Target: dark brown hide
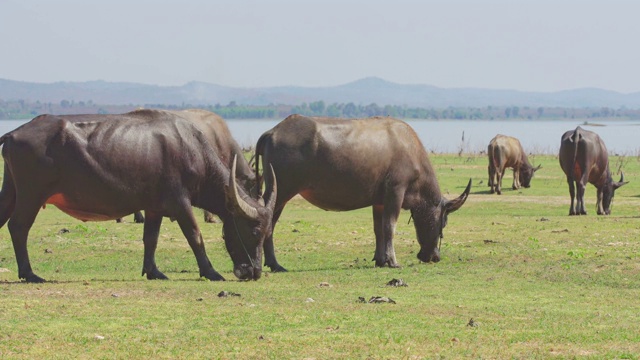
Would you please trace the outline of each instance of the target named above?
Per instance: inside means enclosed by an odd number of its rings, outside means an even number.
[[[626,183],[622,174],[619,182],[614,182],[609,169],[608,152],[604,142],[596,133],[578,127],[574,130],[568,131],[562,135],[559,156],[560,165],[567,178],[571,200],[569,215],[587,215],[584,205],[584,194],[587,182],[593,184],[597,190],[597,215],[609,215],[611,211],[610,207],[615,190]]]
[[[232,136],[230,131],[226,123],[219,115],[205,110],[197,109],[189,109],[180,111],[166,111],[191,122],[200,129],[222,162],[227,168],[231,168],[231,163],[235,155],[239,155],[237,162],[237,170],[236,174],[239,185],[248,192],[253,192],[252,196],[256,194],[256,181],[254,172],[244,157],[242,149]],[[204,216],[205,222],[211,223],[216,222],[215,217],[212,213],[205,211]],[[144,223],[144,216],[139,212],[133,215],[136,223]]]
[[[513,137],[498,134],[491,140],[487,150],[489,161],[488,169],[489,177],[489,185],[491,188],[491,193],[496,193],[501,194],[502,185],[502,181],[506,168],[513,168],[513,190],[517,190],[522,186],[526,188],[530,188],[530,182],[534,174],[540,167],[534,168],[530,163],[524,150],[523,149],[519,140]]]
[[[242,279],[256,279],[260,277],[263,239],[270,230],[274,202],[265,206],[235,185],[235,164],[232,172],[222,162],[201,131],[191,122],[171,112],[148,110],[140,110],[120,115],[78,115],[62,116],[42,115],[0,138],[5,165],[4,178],[0,195],[0,227],[7,221],[18,263],[19,277],[31,282],[44,281],[32,272],[27,250],[28,233],[41,207],[45,204],[53,204],[66,213],[82,221],[112,220],[143,209],[146,214],[143,239],[144,249],[143,273],[150,279],[167,279],[155,265],[155,251],[162,219],[166,216],[176,219],[195,255],[202,276],[212,280],[225,280],[213,268],[206,254],[201,234],[192,212],[192,206],[202,208],[218,215],[224,222],[223,231],[225,243],[233,261],[235,275]]]
[[[328,118],[314,118],[292,114],[276,126],[262,135],[256,146],[256,175],[260,156],[264,167],[271,163],[278,178],[278,189],[273,224],[278,220],[286,203],[298,193],[315,206],[332,211],[345,211],[372,206],[376,247],[374,258],[376,266],[398,267],[392,240],[400,209],[409,209],[413,217],[421,249],[417,257],[424,262],[441,260],[437,244],[447,220],[447,215],[462,206],[470,191],[471,181],[460,198],[449,201],[442,196],[434,171],[424,148],[413,129],[404,122],[395,119],[382,117],[349,120]],[[272,235],[265,240],[265,264],[275,271],[285,271],[276,260]]]

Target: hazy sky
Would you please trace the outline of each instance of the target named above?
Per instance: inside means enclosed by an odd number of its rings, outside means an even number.
[[[454,0],[331,0],[315,1],[254,0],[0,0],[0,78],[37,82],[103,80],[165,85],[182,85],[193,80],[231,86],[254,87],[290,85],[307,86],[334,86],[372,75],[401,84],[427,84],[443,87],[472,87],[542,91],[553,91],[586,87],[597,87],[626,93],[640,91],[640,0],[512,0],[490,1]]]

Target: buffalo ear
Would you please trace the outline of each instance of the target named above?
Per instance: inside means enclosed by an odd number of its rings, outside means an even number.
[[[624,175],[621,171],[621,176],[620,181],[613,184],[613,189],[615,190],[624,185],[629,183],[628,181],[624,181]]]
[[[470,192],[471,187],[472,183],[472,179],[470,178],[469,182],[465,190],[458,198],[451,200],[446,200],[444,206],[445,210],[447,214],[455,211],[459,209],[465,202]]]

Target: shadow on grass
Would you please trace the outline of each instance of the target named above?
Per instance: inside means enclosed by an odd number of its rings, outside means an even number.
[[[490,190],[482,190],[480,191],[472,191],[471,194],[477,195],[481,194],[482,195],[491,195],[491,194]]]
[[[233,278],[222,281],[210,281],[203,278],[196,278],[192,279],[179,279],[157,280],[150,280],[144,279],[136,280],[132,279],[128,280],[118,279],[102,279],[80,280],[48,280],[43,283],[29,283],[23,280],[10,281],[6,280],[0,281],[0,285],[6,285],[19,286],[23,285],[28,286],[36,286],[62,284],[83,284],[88,285],[91,283],[136,283],[153,281],[162,282],[164,281],[168,283],[175,282],[209,282],[214,283],[237,282],[249,282],[252,280],[241,280]]]

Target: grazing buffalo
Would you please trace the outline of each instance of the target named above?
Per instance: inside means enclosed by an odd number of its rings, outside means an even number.
[[[522,186],[528,189],[535,172],[540,169],[540,166],[534,168],[530,163],[525,152],[522,147],[520,141],[516,138],[498,134],[491,140],[487,150],[489,161],[488,169],[489,177],[489,184],[492,194],[496,192],[501,195],[502,181],[506,168],[513,168],[513,190],[517,190]]]
[[[197,109],[188,109],[180,111],[167,111],[192,122],[201,130],[224,165],[230,168],[234,155],[243,153],[242,149],[232,136],[230,131],[226,123],[219,115],[205,110]],[[256,180],[255,175],[251,167],[243,156],[239,156],[236,175],[239,185],[247,191],[255,192]],[[204,215],[205,222],[211,223],[216,222],[215,217],[213,214],[205,210]],[[141,212],[134,213],[134,222],[139,223],[144,223],[144,218]]]
[[[205,110],[197,109],[189,109],[180,111],[167,111],[190,121],[200,129],[224,165],[230,169],[236,153],[238,155],[236,176],[239,186],[243,188],[247,193],[252,193],[257,194],[256,181],[255,173],[249,164],[243,156],[243,150],[233,137],[225,121],[219,115]]]
[[[163,216],[175,218],[194,253],[202,276],[211,280],[225,280],[213,267],[206,254],[202,236],[192,211],[192,205],[214,213],[222,219],[225,244],[234,264],[234,274],[241,279],[258,279],[261,274],[262,245],[266,234],[270,233],[274,200],[267,205],[248,195],[244,189],[236,184],[235,161],[231,171],[223,163],[203,133],[194,124],[171,112],[150,110],[140,110],[120,115],[80,115],[62,116],[42,115],[0,138],[5,165],[4,178],[0,195],[0,227],[8,222],[18,265],[18,276],[28,282],[40,282],[45,281],[32,271],[27,250],[28,233],[41,207],[50,203],[71,216],[84,221],[112,220],[140,210],[146,211],[143,240],[144,246],[144,259],[142,273],[149,279],[167,279],[155,264],[155,253]],[[275,198],[275,180],[268,192]]]
[[[414,220],[418,241],[421,248],[417,258],[425,262],[436,262],[440,260],[438,241],[447,222],[447,215],[459,209],[467,199],[471,185],[471,179],[462,195],[453,200],[447,200],[441,194],[437,179],[425,149],[413,129],[404,122],[395,119],[378,117],[352,120],[307,117],[299,115],[291,115],[261,136],[256,145],[256,171],[257,175],[261,155],[264,170],[271,164],[278,177],[278,189],[273,221],[275,225],[286,203],[297,193],[316,206],[325,210],[345,211],[372,206],[376,247],[374,258],[376,266],[398,267],[393,242],[395,226],[401,209],[409,209]],[[272,235],[265,240],[265,265],[276,271],[286,271],[276,260]],[[270,173],[266,172],[268,185]]]
[[[595,133],[578,127],[574,130],[567,131],[562,135],[559,153],[559,161],[562,169],[566,175],[571,198],[571,202],[569,215],[586,215],[584,204],[584,194],[587,181],[597,187],[597,215],[609,215],[611,211],[610,207],[616,189],[628,183],[624,181],[624,175],[622,174],[619,182],[614,182],[609,168],[608,152],[603,140]],[[577,197],[575,192],[577,186]],[[574,198],[576,200],[574,209]]]

